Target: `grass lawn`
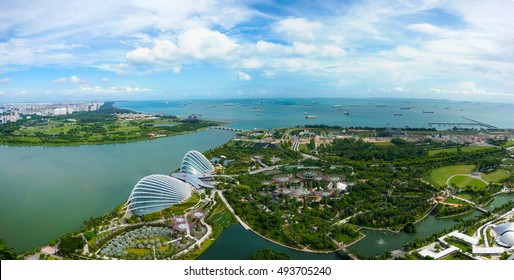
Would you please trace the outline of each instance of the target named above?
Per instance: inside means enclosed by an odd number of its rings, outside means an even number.
[[[472,251],[472,246],[469,244],[456,238],[452,237],[449,237],[445,239],[446,242],[459,248],[463,250],[463,251],[470,252]]]
[[[152,252],[151,249],[141,248],[128,248],[124,250],[128,252],[129,253],[133,253],[139,255],[144,255],[148,254]]]
[[[396,145],[391,142],[373,142],[376,146],[385,147],[395,146]]]
[[[472,173],[475,169],[475,165],[456,165],[452,166],[448,166],[440,168],[435,169],[431,171],[427,179],[430,183],[438,187],[446,185],[446,180],[451,176],[457,174],[468,174]]]
[[[455,198],[448,196],[450,197],[448,197],[443,201],[447,203],[462,204],[467,204],[467,203],[459,199],[455,199]]]
[[[463,254],[460,252],[455,252],[441,259],[444,260],[472,260],[472,258],[468,257],[469,256]]]
[[[504,169],[498,169],[494,171],[486,174],[483,173],[481,176],[483,179],[491,183],[496,183],[503,179],[504,179],[510,176],[511,172],[508,171]]]
[[[503,145],[506,147],[514,146],[514,141],[508,141]]]
[[[176,205],[174,205],[166,209],[162,210],[164,216],[170,216],[183,215],[186,211],[188,209],[194,206],[199,202],[200,198],[197,194],[193,193],[189,199]]]
[[[305,152],[307,153],[311,151],[307,148],[307,144],[299,144],[298,148],[300,152]]]
[[[445,148],[447,149],[430,150],[428,151],[428,155],[431,156],[438,155],[436,154],[443,153],[457,153],[457,148]],[[479,151],[480,150],[491,149],[491,147],[479,146],[468,146],[464,147],[461,147],[461,151],[464,153],[471,152]]]
[[[487,184],[477,179],[467,176],[455,176],[449,181],[450,185],[454,185],[458,187],[459,188],[464,188],[467,186],[471,186],[478,189],[485,188],[487,187]]]

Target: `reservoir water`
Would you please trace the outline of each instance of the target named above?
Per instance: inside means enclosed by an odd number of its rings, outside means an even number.
[[[204,260],[247,260],[252,254],[261,249],[269,249],[283,253],[296,260],[334,260],[343,259],[343,257],[336,253],[323,254],[303,252],[287,248],[276,244],[261,237],[249,230],[245,230],[241,225],[237,224],[225,229],[216,241],[197,259]]]
[[[34,248],[66,233],[78,229],[84,220],[104,214],[113,209],[127,199],[134,185],[144,176],[156,173],[168,174],[178,168],[183,155],[191,149],[203,151],[216,147],[226,142],[236,134],[230,132],[215,130],[206,130],[200,132],[146,141],[121,144],[95,145],[68,147],[20,147],[0,146],[0,238],[4,239],[8,246],[19,252]]]

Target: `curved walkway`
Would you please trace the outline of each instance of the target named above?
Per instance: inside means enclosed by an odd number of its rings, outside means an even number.
[[[489,185],[489,182],[486,181],[479,176],[481,175],[467,174],[455,174],[451,176],[446,180],[446,184],[449,188],[450,187],[450,183],[451,179],[452,179],[457,176],[465,176],[473,178],[479,180],[483,182],[487,185]]]

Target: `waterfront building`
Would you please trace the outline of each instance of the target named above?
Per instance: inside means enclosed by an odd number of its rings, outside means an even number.
[[[214,167],[205,156],[201,153],[195,150],[191,150],[185,155],[181,163],[180,172],[195,175],[200,175],[214,172]]]
[[[158,211],[179,203],[189,198],[192,191],[192,186],[196,189],[207,188],[215,188],[209,182],[213,177],[214,167],[203,154],[194,150],[187,152],[182,161],[179,171],[170,175],[164,175],[158,174],[146,176],[135,185],[124,207],[127,211],[133,214],[142,215]]]
[[[168,175],[154,174],[142,178],[134,187],[124,207],[133,214],[142,215],[158,211],[179,203],[187,199],[191,196],[191,187],[184,182]]]
[[[493,229],[496,234],[496,243],[501,246],[505,247],[510,248],[514,247],[514,223],[510,222],[512,223],[506,223],[498,225],[496,225]]]

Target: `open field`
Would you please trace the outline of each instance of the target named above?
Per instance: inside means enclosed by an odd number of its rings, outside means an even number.
[[[459,199],[454,198],[450,196],[448,197],[443,201],[447,203],[460,204],[465,204],[465,202]]]
[[[468,174],[472,173],[475,169],[475,165],[453,165],[435,169],[431,171],[427,179],[430,183],[436,186],[443,186],[446,184],[446,180],[451,176],[457,174]]]
[[[474,188],[482,189],[487,187],[487,184],[477,179],[467,176],[454,176],[450,181],[450,185],[454,185],[459,188],[464,188],[468,186],[470,186]]]
[[[497,183],[506,178],[510,176],[511,172],[504,169],[498,169],[494,171],[486,174],[484,172],[481,176],[483,179],[490,183]]]
[[[396,145],[391,142],[373,142],[373,144],[374,144],[381,147],[389,147],[394,146]]]
[[[458,149],[456,148],[447,148],[445,149],[429,150],[428,153],[429,156],[433,156],[442,153],[449,153],[449,154],[458,152]],[[462,147],[461,150],[463,153],[479,151],[480,150],[491,149],[491,147],[481,146],[465,146],[467,147]]]

